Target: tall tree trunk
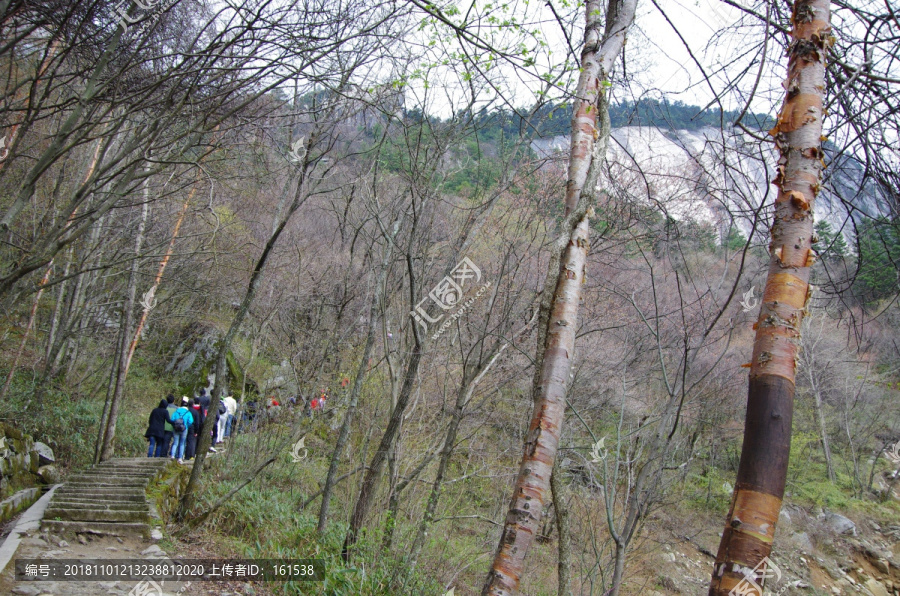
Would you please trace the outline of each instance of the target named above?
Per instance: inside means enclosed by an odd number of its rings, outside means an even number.
[[[565,203],[567,219],[550,260],[538,322],[538,340],[532,394],[534,405],[533,415],[514,492],[493,564],[483,588],[483,595],[498,596],[516,593],[524,565],[524,559],[536,533],[544,505],[549,499],[549,483],[564,415],[567,384],[570,375],[588,244],[588,232],[600,162],[604,155],[609,132],[608,113],[602,88],[624,45],[626,35],[635,18],[636,0],[609,0],[606,11],[606,25],[601,37],[603,16],[600,0],[588,0],[585,5],[586,24],[581,59],[581,68],[572,120],[571,145]]]
[[[538,392],[535,396],[533,413],[525,443],[523,457],[506,520],[492,568],[482,592],[485,596],[513,594],[518,590],[519,578],[524,568],[524,558],[536,534],[544,506],[549,500],[549,483],[555,460],[564,414],[568,384],[573,364],[579,307],[587,257],[590,213],[585,213],[578,221],[561,261],[562,265],[548,322]]]
[[[21,356],[25,349],[30,332],[34,325],[40,300],[53,268],[52,261],[39,284],[37,292],[35,296],[27,325],[23,333],[22,340],[13,360],[11,367],[0,394],[0,402],[5,398],[10,386],[16,369]]]
[[[342,548],[342,560],[346,563],[351,559],[351,551],[358,538],[358,534],[370,508],[387,455],[400,429],[402,418],[408,404],[417,375],[426,339],[425,334],[421,332],[416,324],[411,325],[415,343],[409,358],[401,386],[392,409],[388,425],[384,432],[378,448],[362,481],[360,490]],[[458,259],[463,250],[467,249],[471,236],[487,221],[487,217],[476,218],[472,217],[466,224],[459,244],[452,256],[452,261]],[[408,252],[406,258],[410,288],[410,307],[415,308],[415,293],[416,281],[412,258]],[[489,201],[483,208],[481,213],[486,216],[496,201]]]
[[[821,143],[825,76],[825,55],[833,40],[830,27],[830,8],[828,0],[798,0],[794,3],[792,41],[789,47],[788,75],[785,85],[787,93],[778,122],[772,132],[781,155],[775,181],[780,189],[775,206],[775,218],[771,229],[770,266],[758,321],[751,365],[747,409],[741,458],[731,505],[717,556],[709,592],[709,596],[724,596],[745,579],[745,570],[765,570],[765,562],[771,550],[785,486],[790,447],[796,361],[800,341],[800,326],[808,300],[810,267],[813,263],[813,207],[823,165]]]
[[[63,367],[64,358],[69,359],[65,365],[67,383],[71,382],[71,376],[76,368],[80,345],[79,340],[84,334],[87,323],[83,313],[86,300],[85,295],[93,285],[104,252],[101,248],[95,257],[93,271],[79,275],[76,279],[71,299],[68,304],[65,319],[68,338],[65,347],[60,347],[60,352],[54,360],[54,366]],[[94,225],[90,233],[88,247],[96,246],[105,222],[105,218],[100,218]]]
[[[620,539],[615,541],[615,552],[613,576],[611,581],[612,586],[607,596],[618,596],[624,578],[627,544]]]
[[[337,471],[341,456],[348,442],[352,423],[358,404],[358,399],[365,376],[368,360],[374,344],[375,334],[375,326],[372,317],[376,315],[376,307],[378,300],[378,290],[372,298],[372,308],[370,312],[370,324],[366,342],[351,392],[348,398],[348,408],[344,416],[338,438],[333,451],[322,494],[323,498],[318,517],[317,532],[322,533],[325,529],[327,522],[331,495],[336,483]]]
[[[67,252],[62,276],[63,280],[59,284],[51,317],[50,325],[47,336],[44,357],[44,366],[46,370],[49,366],[51,359],[55,352],[53,348],[56,342],[58,333],[62,309],[68,282],[67,278],[69,273],[74,252],[71,248]]]
[[[40,403],[47,382],[55,375],[60,363],[62,352],[68,336],[68,326],[73,306],[77,300],[82,285],[83,275],[77,275],[68,298],[64,300],[71,280],[66,279],[72,266],[76,259],[76,253],[74,245],[70,245],[66,252],[66,262],[52,318],[50,331],[48,335],[44,367],[41,379],[35,392],[35,400]],[[99,161],[101,149],[103,144],[102,139],[98,139],[95,145],[95,149],[82,183],[86,184],[94,174]],[[68,219],[66,226],[70,226],[78,211],[77,207]],[[99,233],[92,230],[91,236],[92,240],[91,244],[95,243]]]
[[[285,186],[283,198],[277,210],[278,216],[274,222],[270,235],[253,269],[245,294],[225,335],[219,344],[216,362],[216,376],[209,411],[216,412],[226,386],[228,375],[227,356],[230,346],[242,323],[249,311],[259,287],[264,269],[270,255],[291,218],[308,197],[306,193],[306,180],[311,162],[310,154],[316,138],[315,134],[311,136],[309,147],[302,164],[293,197],[285,212],[284,206],[290,196],[289,183]],[[211,441],[211,433],[215,418],[214,414],[206,417],[199,436],[195,460],[189,480],[176,512],[176,520],[183,521],[193,506],[194,496],[198,486]]]
[[[352,549],[358,539],[358,535],[370,507],[388,453],[399,430],[403,415],[408,404],[417,375],[423,349],[417,333],[414,347],[407,365],[403,383],[395,406],[392,410],[389,422],[367,471],[351,518],[349,527],[342,548],[342,558],[344,562],[349,562]]]
[[[51,260],[43,278],[39,285],[39,289],[35,298],[28,326],[25,332],[21,346],[16,355],[8,377],[0,394],[0,400],[4,399],[22,351],[26,344],[27,338],[33,325],[39,301],[42,295],[44,287],[48,281],[53,269],[53,260]],[[58,299],[53,312],[51,326],[47,344],[47,352],[45,360],[45,371],[48,366],[60,310],[60,305],[65,285],[61,284]],[[84,180],[88,180],[92,176],[98,161],[101,142],[98,141]],[[69,228],[77,214],[77,209],[68,217],[64,229]],[[40,403],[43,391],[39,390],[36,394],[35,402]],[[48,56],[48,60],[55,53],[57,42],[53,41],[54,46]],[[40,69],[38,76],[42,75],[47,65],[46,60]],[[64,276],[68,273],[71,256],[66,265]]]
[[[322,493],[322,502],[320,508],[317,527],[317,531],[321,534],[326,528],[331,496],[336,482],[337,471],[341,456],[349,439],[351,426],[358,404],[358,400],[368,367],[368,361],[374,345],[379,310],[378,305],[385,288],[388,271],[388,266],[393,245],[393,238],[398,231],[403,219],[398,219],[393,228],[393,235],[385,247],[380,270],[373,292],[369,315],[369,325],[366,342],[361,357],[352,389],[348,398],[348,407],[343,419],[339,435],[332,454]]]
[[[570,562],[571,558],[570,535],[568,512],[562,496],[562,485],[559,478],[561,471],[557,465],[551,475],[551,489],[554,508],[556,512],[556,522],[558,533],[558,596],[571,596],[570,579]]]
[[[154,306],[155,296],[168,263],[173,253],[176,240],[192,199],[197,189],[196,183],[184,203],[173,230],[171,239],[166,252],[159,265],[157,273],[153,284],[141,303],[143,308],[141,317],[136,327],[126,356],[125,365],[126,375],[129,368],[144,326],[151,310]]]
[[[101,427],[102,437],[97,439],[101,442],[99,461],[105,461],[112,457],[114,449],[114,441],[119,407],[124,396],[128,370],[127,352],[129,344],[130,332],[133,324],[136,295],[139,275],[140,257],[149,210],[149,178],[145,178],[143,185],[143,201],[141,218],[139,223],[135,241],[135,256],[132,264],[121,321],[122,331],[120,343],[118,347],[119,353],[115,386],[109,405],[105,427]]]
[[[825,416],[821,391],[818,383],[813,374],[809,375],[813,391],[815,412],[819,427],[827,469],[829,480],[833,485],[836,481],[836,479],[831,452],[826,420]]]
[[[424,513],[406,563],[407,567],[411,572],[415,567],[429,528],[434,519],[440,497],[443,482],[456,442],[456,438],[466,407],[471,399],[477,385],[510,343],[506,342],[496,348],[492,354],[488,354],[488,360],[474,374],[471,380],[464,379],[458,392],[455,407],[445,437],[438,466]]]

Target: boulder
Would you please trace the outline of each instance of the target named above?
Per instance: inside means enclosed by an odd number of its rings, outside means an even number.
[[[886,575],[890,575],[890,566],[888,561],[884,559],[875,559],[871,561],[872,565],[882,573]]]
[[[165,557],[166,553],[160,547],[156,545],[151,545],[151,546],[142,551],[140,555],[151,557]]]
[[[785,508],[782,508],[779,513],[779,525],[786,523],[791,523],[792,521],[790,514]]]
[[[814,547],[808,533],[802,532],[793,535],[792,539],[802,552],[803,551],[809,553],[813,552]]]
[[[888,592],[884,585],[874,579],[869,579],[865,584],[866,589],[867,589],[875,596],[891,596]]]
[[[826,512],[824,516],[825,524],[833,531],[838,534],[846,534],[851,533],[855,536],[857,534],[855,523],[851,520],[843,515],[831,512]]]
[[[38,470],[38,475],[45,484],[58,484],[61,480],[61,473],[55,465],[43,465]]]
[[[55,463],[55,457],[51,447],[41,442],[35,442],[33,448],[34,451],[38,453],[40,466],[43,466]]]

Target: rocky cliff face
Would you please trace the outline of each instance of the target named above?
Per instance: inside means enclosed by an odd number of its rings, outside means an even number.
[[[770,145],[762,146],[746,134],[725,134],[719,129],[705,128],[696,131],[659,129],[654,127],[624,127],[613,130],[607,157],[609,166],[602,184],[619,190],[619,196],[646,205],[652,205],[674,219],[713,223],[721,233],[726,233],[732,220],[746,237],[753,227],[753,219],[761,204],[765,206],[760,213],[764,224],[770,221],[770,209],[776,189],[771,183],[777,159]],[[834,230],[841,230],[850,239],[852,227],[847,225],[852,204],[855,218],[886,213],[881,195],[874,185],[864,183],[862,164],[849,157],[838,155],[826,144],[826,171],[822,189],[815,207],[816,220],[827,220]],[[537,156],[562,166],[569,147],[568,136],[534,140],[530,146]],[[765,233],[766,225],[756,233]]]

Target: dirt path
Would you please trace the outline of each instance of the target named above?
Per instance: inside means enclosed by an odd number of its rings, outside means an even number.
[[[11,594],[25,596],[89,596],[99,595],[120,596],[164,596],[181,595],[216,596],[261,595],[267,591],[238,581],[196,582],[158,582],[159,590],[149,582],[130,581],[15,581],[14,560],[0,577],[0,594]],[[130,537],[121,538],[78,534],[79,539],[69,541],[53,534],[36,532],[32,535],[23,537],[15,558],[22,559],[56,560],[63,559],[127,559],[133,561],[162,561],[168,558],[165,552],[151,541]],[[175,556],[187,558],[214,557],[211,553],[193,548],[176,549]]]

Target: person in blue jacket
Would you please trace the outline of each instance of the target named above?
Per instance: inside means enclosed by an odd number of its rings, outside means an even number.
[[[169,456],[177,459],[179,463],[184,463],[183,460],[188,430],[194,422],[193,417],[187,406],[188,399],[185,395],[182,400],[182,404],[171,417],[173,429],[173,441]]]

